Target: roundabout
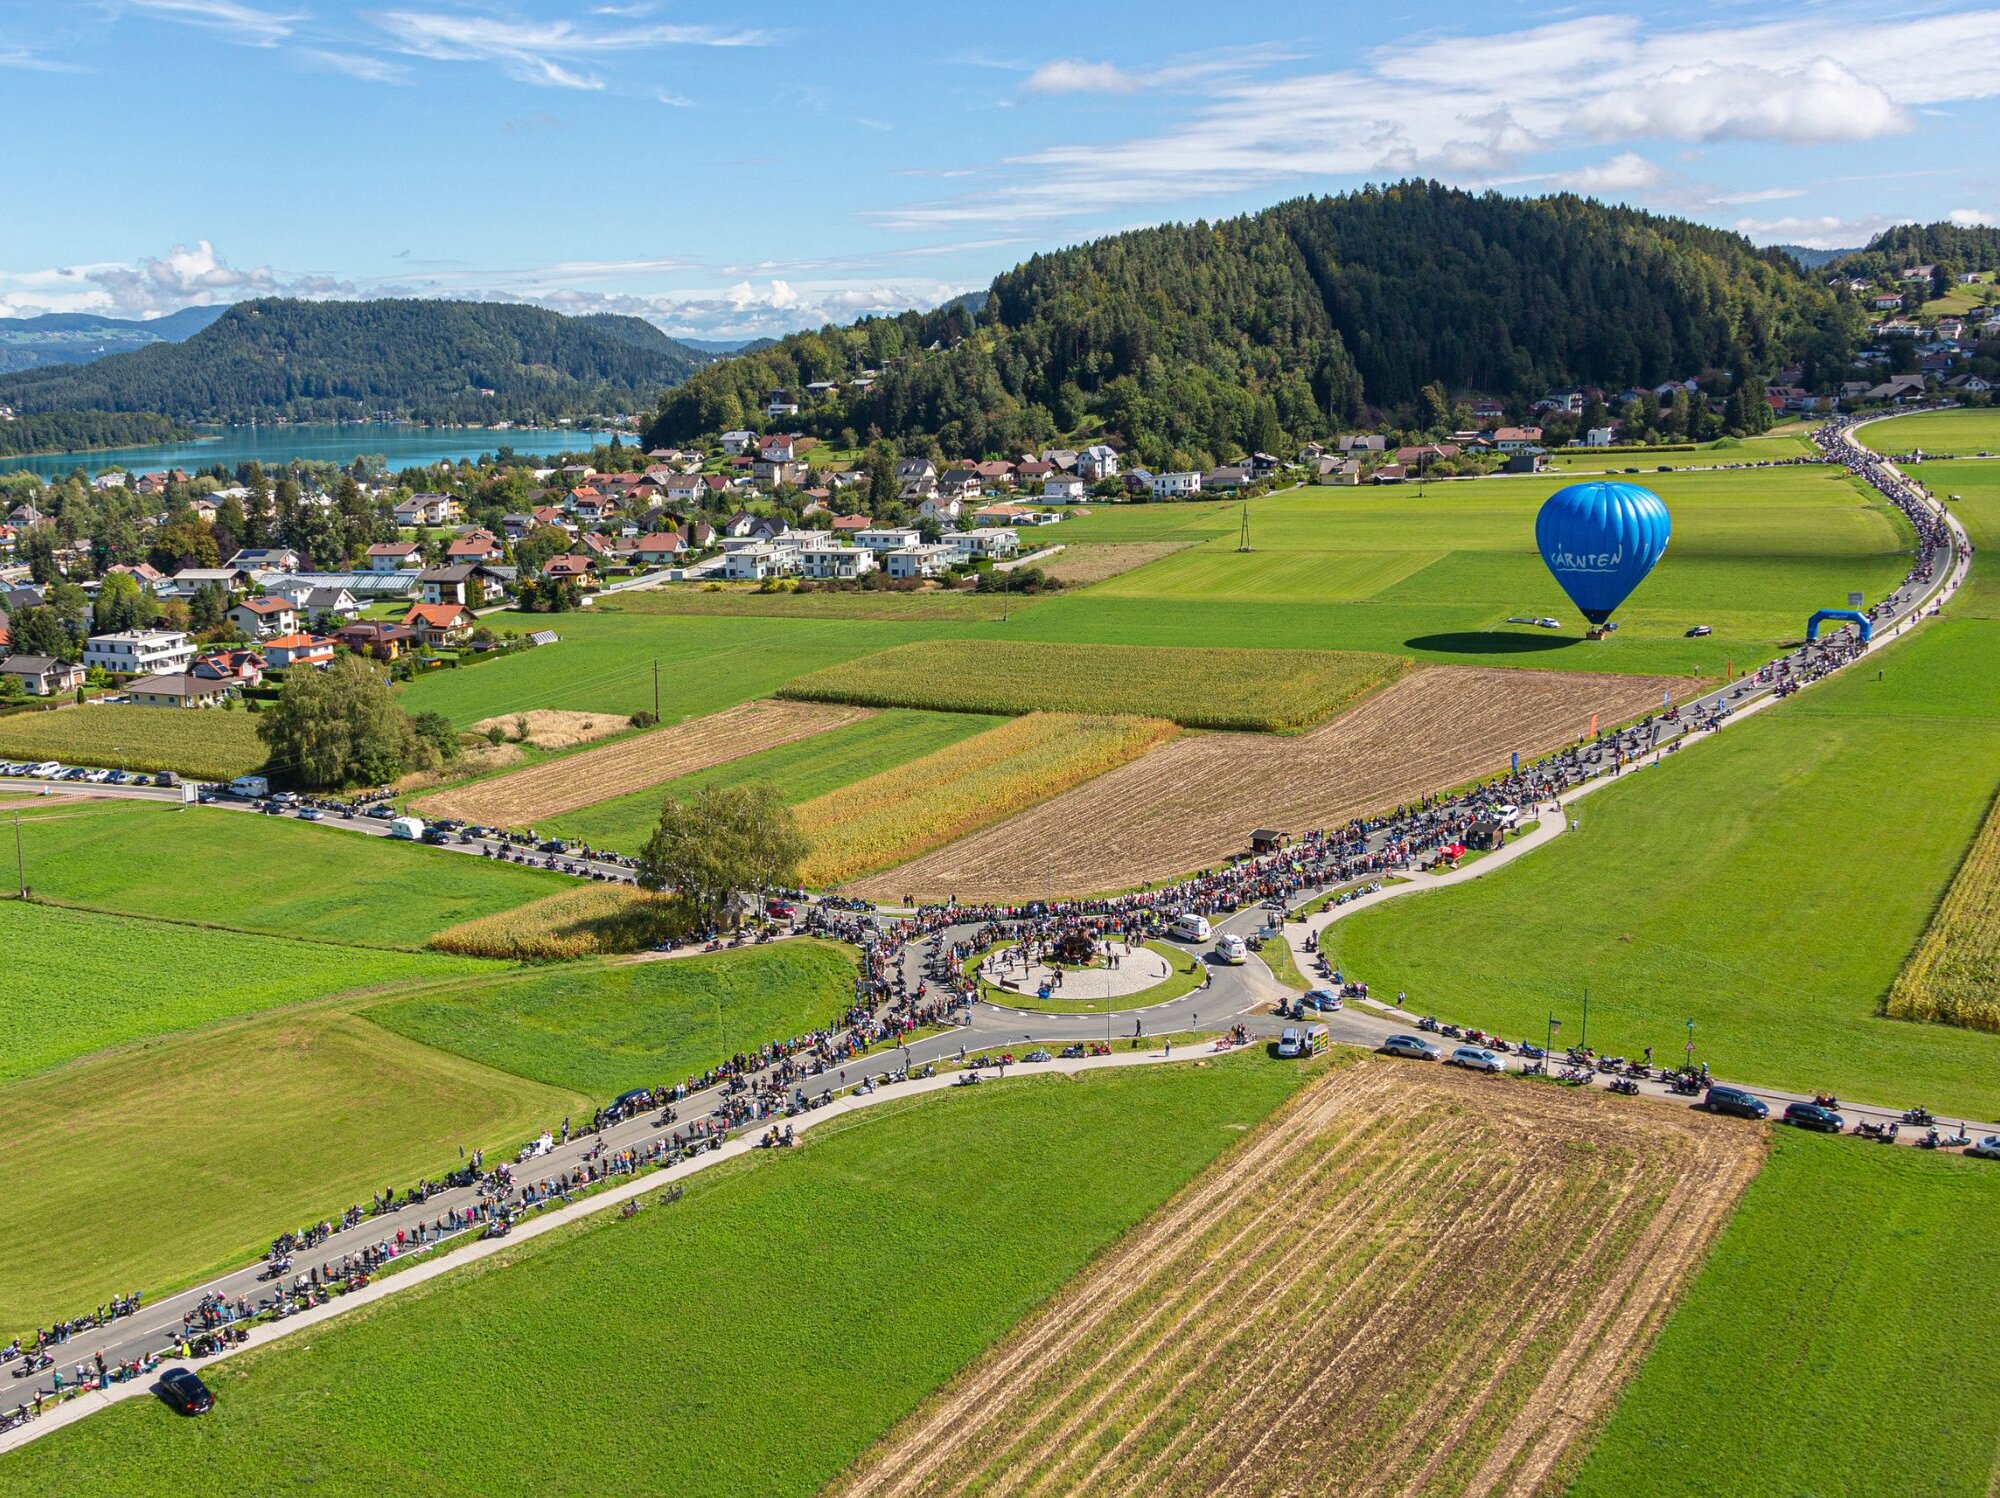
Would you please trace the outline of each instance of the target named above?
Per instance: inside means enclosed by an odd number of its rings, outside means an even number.
[[[1029,1011],[1052,1013],[1097,1013],[1146,1007],[1175,1000],[1201,985],[1204,971],[1201,961],[1162,942],[1134,944],[1114,940],[1058,951],[1039,946],[1025,953],[1016,942],[1001,943],[981,955],[977,964],[982,999],[989,1003]]]

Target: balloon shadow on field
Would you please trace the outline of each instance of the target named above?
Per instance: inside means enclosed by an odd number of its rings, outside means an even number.
[[[1584,643],[1582,638],[1548,634],[1519,634],[1494,631],[1461,631],[1413,637],[1403,642],[1408,649],[1444,654],[1481,655],[1540,654],[1572,647]]]

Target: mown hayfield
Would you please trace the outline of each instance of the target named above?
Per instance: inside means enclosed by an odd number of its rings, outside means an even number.
[[[1190,541],[1161,540],[1146,542],[1068,542],[1054,556],[1033,565],[1069,586],[1088,586],[1157,561],[1194,544]]]
[[[1012,714],[1040,711],[1163,717],[1188,726],[1275,732],[1300,732],[1392,682],[1409,664],[1398,657],[1322,651],[1259,652],[1186,648],[1118,648],[952,640],[909,645],[807,675],[785,684],[783,696],[805,700]]]
[[[1996,800],[1923,936],[1891,988],[1885,1008],[1892,1018],[1942,1023],[2000,1032],[2000,800]]]
[[[1653,1353],[1631,1384],[1569,1491],[1576,1498],[1713,1494],[1721,1469],[1734,1493],[1921,1494],[1985,1498],[1995,1487],[2000,1409],[1976,1392],[2000,1387],[2000,1308],[1985,1290],[2000,1274],[2000,1174],[1987,1162],[1901,1149],[1886,1150],[1784,1131]]]
[[[24,1077],[102,1048],[176,1032],[337,992],[365,990],[399,982],[476,974],[482,965],[451,956],[358,948],[8,901],[0,905],[0,947],[8,956],[0,974],[0,1081]]]
[[[33,1187],[12,1192],[7,1224],[21,1250],[0,1256],[0,1323],[8,1336],[93,1307],[115,1290],[144,1289],[150,1296],[255,1258],[280,1229],[336,1214],[391,1182],[400,1187],[457,1165],[459,1145],[504,1151],[590,1101],[422,1046],[338,1009],[318,1008],[268,1015],[126,1050],[0,1088],[8,1128],[0,1131],[0,1179]],[[212,958],[245,958],[225,949]]]
[[[700,718],[658,729],[424,796],[412,804],[426,814],[500,826],[533,827],[541,820],[852,723],[863,715],[856,709],[771,701],[754,701]]]
[[[1038,602],[1038,596],[1020,595],[1007,599],[966,589],[931,588],[908,591],[762,591],[754,584],[687,584],[632,591],[620,595],[605,610],[638,616],[767,617],[810,620],[873,620],[907,622],[979,622],[996,620]]]
[[[400,698],[409,711],[438,710],[460,725],[535,708],[557,708],[625,715],[654,710],[655,665],[658,669],[659,713],[666,724],[694,718],[767,695],[795,675],[908,641],[965,632],[981,626],[942,621],[931,623],[857,619],[802,619],[757,617],[651,616],[605,608],[559,616],[497,615],[495,627],[519,629],[550,627],[560,635],[559,643],[462,669],[435,671],[405,686]]]
[[[370,1008],[367,1018],[410,1039],[532,1080],[606,1099],[633,1087],[675,1083],[742,1050],[833,1023],[852,1003],[859,962],[850,948],[802,938],[731,951],[581,970],[563,969],[525,979],[394,1001]]]
[[[994,1084],[881,1107],[803,1137],[800,1149],[767,1153],[695,1178],[684,1201],[621,1222],[611,1212],[212,1369],[218,1407],[201,1421],[177,1421],[153,1400],[126,1402],[0,1459],[0,1472],[17,1491],[154,1496],[165,1472],[187,1498],[269,1491],[274,1477],[327,1495],[672,1493],[681,1498],[808,1498],[882,1433],[1228,1147],[1317,1070],[1245,1055],[1205,1068],[1171,1066]],[[842,1317],[837,1357],[801,1353],[860,1293],[867,1313]]]
[[[1866,425],[1856,433],[1857,440],[1878,453],[1901,454],[1920,449],[1928,453],[1946,455],[2000,455],[2000,407],[1916,413]],[[1933,476],[1941,482],[1948,482],[1948,470]]]
[[[1836,469],[1812,465],[1770,469],[1640,475],[1673,512],[1673,544],[1619,616],[1621,630],[1606,641],[1587,641],[1577,612],[1541,563],[1533,542],[1533,517],[1545,498],[1570,479],[1560,474],[1431,485],[1421,497],[1414,485],[1290,490],[1250,502],[1253,552],[1239,553],[1235,505],[1140,506],[1050,528],[1081,542],[1099,522],[1157,540],[1177,535],[1165,512],[1183,512],[1183,526],[1209,516],[1210,529],[1179,534],[1202,544],[1092,587],[1052,598],[1007,627],[1014,639],[1112,644],[1377,651],[1437,662],[1721,678],[1727,664],[1766,659],[1780,641],[1798,638],[1809,613],[1853,589],[1875,599],[1901,579],[1909,534],[1900,517]],[[1506,622],[1514,615],[1555,617],[1565,624],[1554,632]],[[1698,623],[1711,626],[1711,637],[1685,638]]]
[[[638,951],[670,934],[675,920],[670,901],[624,885],[582,884],[564,879],[566,887],[540,899],[454,925],[434,934],[428,944],[437,951],[502,960],[545,961]]]
[[[367,946],[420,947],[441,928],[531,901],[570,885],[562,876],[413,844],[362,836],[334,827],[207,807],[185,808],[144,800],[57,802],[22,818],[22,843],[31,886],[37,896],[65,904]]]
[[[105,768],[154,771],[167,770],[202,779],[225,780],[260,769],[269,756],[256,731],[257,717],[246,712],[87,705],[46,712],[19,713],[0,718],[0,758],[47,760]]]
[[[798,826],[812,844],[800,874],[807,886],[829,886],[901,863],[1138,758],[1176,734],[1175,725],[1163,719],[1033,713],[795,807]]]
[[[990,715],[888,709],[874,712],[844,726],[747,755],[634,792],[543,819],[539,827],[555,836],[580,839],[593,847],[637,853],[657,825],[664,798],[687,799],[705,787],[763,782],[774,786],[789,804],[799,804],[1000,725],[1006,719]]]
[[[1534,1494],[1636,1364],[1764,1154],[1758,1132],[1609,1099],[1372,1060],[1320,1080],[904,1422],[828,1491],[838,1495],[1055,1492],[1163,1495],[1434,1492]]]
[[[1410,1008],[1518,1036],[1542,1034],[1551,1009],[1572,1028],[1589,987],[1591,1045],[1609,1053],[1679,1055],[1692,1017],[1698,1056],[1723,1077],[2000,1119],[2000,1036],[1886,1019],[1881,1009],[1899,970],[1922,936],[1993,801],[2000,725],[2000,621],[1970,618],[1938,622],[1849,672],[1592,795],[1577,808],[1578,825],[1552,844],[1482,880],[1365,909],[1328,927],[1322,948],[1351,977],[1410,994]]]

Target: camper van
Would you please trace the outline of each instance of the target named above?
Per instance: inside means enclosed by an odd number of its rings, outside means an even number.
[[[1242,938],[1233,934],[1226,934],[1218,940],[1215,950],[1217,957],[1222,963],[1233,966],[1246,964],[1248,957],[1248,947]]]
[[[1175,939],[1186,942],[1206,942],[1211,938],[1212,928],[1206,918],[1193,914],[1182,914],[1175,919],[1170,928],[1170,933]]]
[[[422,839],[425,828],[421,819],[409,816],[393,818],[389,824],[389,836],[394,839],[417,841]]]
[[[269,779],[264,775],[245,775],[237,777],[230,782],[228,789],[230,795],[245,799],[261,799],[269,794]]]

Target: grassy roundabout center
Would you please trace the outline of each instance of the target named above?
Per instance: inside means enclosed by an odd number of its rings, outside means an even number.
[[[1146,987],[1106,997],[1100,985],[1093,990],[1092,975],[1104,972],[1101,958],[1086,969],[1063,963],[1064,971],[1077,974],[1076,997],[1052,997],[1046,1000],[992,984],[981,974],[979,981],[980,998],[998,1005],[1037,1013],[1082,1014],[1113,1012],[1148,1007],[1176,999],[1200,986],[1204,970],[1200,961],[1162,941],[1141,943],[1141,948],[1167,961],[1169,976]],[[980,951],[971,961],[971,968],[977,973],[989,957],[1018,943],[1006,940]]]

